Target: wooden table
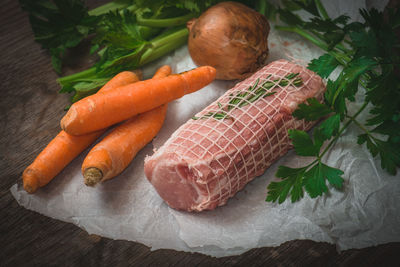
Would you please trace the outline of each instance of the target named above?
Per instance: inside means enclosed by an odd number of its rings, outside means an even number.
[[[291,266],[314,265],[325,266],[336,265],[359,266],[382,266],[400,262],[400,243],[392,243],[358,250],[354,249],[338,253],[333,245],[305,240],[287,242],[278,247],[253,249],[239,256],[215,258],[195,253],[188,253],[171,250],[159,250],[151,252],[147,246],[133,242],[113,240],[94,235],[90,235],[75,225],[48,218],[19,206],[10,193],[9,188],[17,182],[21,182],[20,176],[24,168],[30,164],[37,155],[59,130],[59,121],[64,113],[63,108],[69,103],[68,96],[58,94],[59,87],[56,83],[57,76],[52,69],[49,56],[34,40],[26,13],[21,11],[17,1],[3,0],[0,12],[0,36],[1,40],[0,73],[1,88],[0,101],[0,190],[0,266],[96,265],[114,266],[119,265],[158,266],[217,266],[221,265],[236,266],[244,265],[259,266],[274,265]],[[69,62],[65,74],[71,73],[86,68],[90,62]],[[80,53],[81,48],[73,53]],[[96,5],[96,0],[90,3]]]

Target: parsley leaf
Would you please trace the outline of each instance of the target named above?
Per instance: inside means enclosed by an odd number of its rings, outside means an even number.
[[[318,17],[314,17],[310,19],[310,22],[305,23],[305,27],[310,29],[321,33],[324,39],[328,46],[327,49],[328,51],[333,49],[338,43],[342,41],[345,36],[346,32],[344,27],[349,19],[349,17],[345,15],[341,15],[335,19],[326,19]]]
[[[374,125],[378,125],[385,122],[390,122],[390,121],[394,124],[400,123],[398,119],[400,115],[400,78],[395,74],[395,70],[391,68],[391,70],[386,67],[382,69],[383,74],[379,76],[371,73],[371,78],[367,86],[368,90],[366,94],[366,99],[374,105],[370,112],[372,116],[367,121],[367,125],[371,126]]]
[[[315,166],[305,173],[304,177],[304,181],[305,189],[309,195],[313,198],[320,196],[328,190],[326,183],[326,179],[333,186],[338,189],[342,188],[343,183],[344,179],[340,176],[344,174],[341,170],[334,168],[330,167],[320,162],[318,162]]]
[[[317,129],[319,130],[321,137],[322,135],[323,140],[327,140],[329,139],[333,136],[338,134],[339,129],[340,125],[340,114],[334,114],[334,115],[328,118],[319,125]]]
[[[304,131],[291,129],[289,131],[289,136],[292,140],[293,145],[295,150],[298,155],[305,156],[318,156],[319,150],[320,150],[320,146],[318,144],[314,144],[312,140],[308,134]]]
[[[360,56],[353,59],[343,71],[343,75],[341,78],[341,82],[348,84],[354,81],[358,81],[361,75],[366,72],[366,71],[371,69],[377,65],[376,61],[370,58],[364,56]]]
[[[344,95],[343,90],[340,89],[341,82],[340,81],[340,77],[334,81],[330,80],[328,80],[326,88],[326,91],[324,95],[325,101],[331,108],[334,111],[339,114],[340,114],[341,118],[344,118],[345,114],[347,114],[347,109]]]
[[[362,134],[358,136],[358,144],[362,144],[366,143],[367,148],[374,157],[379,154],[381,161],[381,165],[382,169],[386,169],[390,174],[395,175],[397,172],[397,168],[400,167],[400,142],[391,140],[383,141],[370,135],[371,134],[365,133],[367,134]]]
[[[291,0],[293,1],[286,0],[285,3],[285,5],[291,5],[293,11],[296,10],[303,9],[315,16],[319,16],[318,8],[317,7],[315,1],[311,0]]]
[[[268,193],[266,201],[271,202],[278,201],[279,204],[284,202],[290,194],[292,203],[301,199],[304,195],[303,188],[304,187],[307,193],[313,198],[320,196],[329,190],[326,184],[326,179],[334,187],[337,189],[342,189],[344,180],[341,176],[344,174],[341,170],[331,167],[318,161],[308,170],[309,166],[298,168],[292,168],[285,166],[279,166],[276,175],[276,177],[283,179],[279,182],[271,182],[268,187]]]
[[[354,97],[358,89],[359,81],[361,76],[367,72],[373,69],[377,64],[374,60],[366,57],[360,57],[352,60],[343,70],[335,81],[328,80],[327,86],[327,90],[325,94],[325,100],[329,106],[330,105],[333,110],[341,115],[342,119],[347,113],[346,99],[354,102]]]
[[[395,175],[396,175],[397,172],[397,168],[400,167],[400,144],[399,142],[395,142],[376,140],[379,149],[379,153],[381,160],[381,165],[382,169],[386,169],[390,174]]]
[[[306,168],[291,168],[284,166],[279,166],[278,170],[276,174],[277,177],[284,180],[280,182],[271,182],[268,187],[268,194],[266,200],[270,202],[274,202],[278,200],[279,203],[283,203],[289,194],[291,197],[291,201],[295,202],[302,198],[304,194],[303,189],[303,178]]]
[[[366,143],[366,145],[371,154],[375,157],[379,152],[379,150],[377,146],[372,140],[369,136],[368,134],[362,134],[358,136],[357,143],[361,145],[362,144]]]
[[[315,72],[323,78],[327,78],[337,67],[340,63],[336,60],[337,59],[328,53],[321,56],[317,59],[313,59],[308,66],[308,70],[309,69]]]
[[[371,132],[377,133],[385,135],[388,135],[393,138],[395,142],[400,142],[400,123],[399,119],[393,118],[393,120],[388,120],[384,121],[374,128]]]
[[[307,100],[307,104],[303,103],[299,104],[297,109],[292,113],[293,116],[299,119],[304,119],[308,121],[312,121],[317,120],[331,113],[332,111],[330,107],[324,104],[322,104],[315,98],[310,98],[308,99]]]
[[[109,50],[112,46],[112,48],[124,49],[133,49],[139,47],[146,40],[142,36],[141,30],[140,26],[136,22],[136,15],[132,12],[126,9],[121,12],[118,11],[110,12],[104,15],[98,25],[96,31],[96,35],[93,43],[102,46],[107,45]]]
[[[302,19],[297,15],[285,9],[279,9],[278,11],[279,17],[282,21],[289,25],[300,25],[304,23]]]
[[[362,55],[366,55],[373,56],[379,53],[378,51],[379,49],[377,42],[376,37],[372,31],[366,31],[365,29],[361,29],[358,31],[353,31],[349,33],[349,37],[351,38],[352,42],[352,46],[356,49],[358,49],[358,54]]]

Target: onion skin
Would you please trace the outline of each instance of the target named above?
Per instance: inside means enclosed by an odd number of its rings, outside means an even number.
[[[210,8],[206,11],[197,19],[193,19],[186,24],[189,31],[188,46],[189,52],[195,64],[201,66],[208,65],[217,69],[216,78],[224,80],[245,79],[260,68],[265,65],[269,50],[267,40],[270,28],[268,21],[263,15],[248,7],[242,4],[234,2],[222,2]]]

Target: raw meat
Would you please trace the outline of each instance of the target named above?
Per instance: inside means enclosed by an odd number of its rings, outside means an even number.
[[[291,114],[299,104],[311,97],[321,100],[325,89],[322,79],[310,70],[285,60],[278,60],[267,65],[247,79],[239,83],[202,111],[195,115],[201,119],[191,119],[180,127],[152,156],[146,158],[144,169],[147,177],[159,194],[170,207],[181,210],[192,211],[210,210],[224,204],[250,181],[261,174],[277,159],[286,153],[291,147],[291,143],[288,137],[288,129],[309,130],[314,123],[293,118]],[[227,113],[228,117],[221,119],[203,116],[211,112],[220,112],[227,107],[230,100],[240,92],[245,92],[259,80],[258,84],[278,79],[277,84],[290,73],[299,73],[303,84],[299,86],[293,86],[293,80],[286,86],[279,85],[271,89],[275,94],[259,99],[247,105],[230,109]]]

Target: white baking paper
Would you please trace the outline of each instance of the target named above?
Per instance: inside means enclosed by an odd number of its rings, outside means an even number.
[[[261,176],[251,182],[224,206],[212,211],[197,213],[180,212],[169,208],[158,195],[143,173],[143,161],[145,156],[151,154],[153,149],[161,146],[174,130],[230,88],[234,82],[215,81],[204,89],[170,103],[165,124],[153,143],[146,146],[137,156],[129,167],[118,177],[93,188],[84,185],[80,170],[81,164],[88,150],[75,160],[48,185],[33,195],[28,195],[18,183],[11,188],[11,192],[20,205],[50,217],[75,224],[90,233],[114,239],[121,239],[140,242],[154,249],[165,248],[193,252],[198,252],[218,257],[240,254],[252,248],[270,246],[277,246],[286,241],[297,239],[308,239],[336,244],[338,250],[367,247],[389,242],[400,241],[400,175],[390,176],[381,169],[379,160],[373,159],[365,147],[356,144],[356,136],[359,132],[356,127],[350,127],[334,148],[325,156],[324,161],[328,164],[343,170],[345,182],[344,190],[340,192],[330,187],[330,193],[319,198],[311,199],[307,196],[299,202],[293,204],[287,201],[280,205],[265,202],[268,184],[275,179],[274,175],[279,165],[284,164],[294,167],[302,165],[304,159],[295,155],[292,151],[275,163]],[[271,53],[268,61],[286,58],[305,65],[313,58],[319,56],[322,52],[296,35],[276,31],[272,29],[269,40]],[[181,72],[195,67],[188,54],[187,47],[183,47],[171,55],[160,60],[145,69],[143,74],[148,78],[161,64],[170,64],[175,72]],[[326,3],[329,14],[333,17],[347,12],[354,19],[360,20],[356,7],[366,7],[363,1],[330,1]],[[350,110],[355,110],[361,101],[357,101]],[[379,1],[381,7],[385,6]]]

